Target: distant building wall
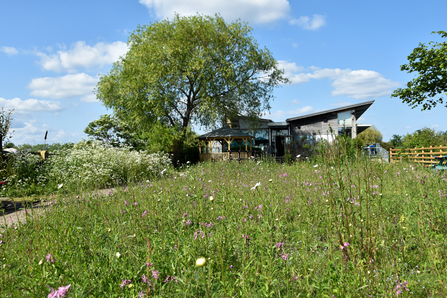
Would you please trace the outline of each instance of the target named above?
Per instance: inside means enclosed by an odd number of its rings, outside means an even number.
[[[310,118],[300,119],[293,121],[289,122],[292,141],[302,138],[306,136],[312,136],[318,139],[320,136],[326,139],[331,133],[330,128],[332,128],[333,132],[332,134],[337,135],[338,133],[338,121],[337,114],[332,115],[317,116]]]

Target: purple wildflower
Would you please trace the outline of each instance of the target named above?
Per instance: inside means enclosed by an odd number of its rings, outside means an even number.
[[[194,234],[195,240],[197,240],[199,234],[200,235],[202,236],[202,240],[205,236],[205,235],[203,231],[200,230],[198,231]]]
[[[148,210],[145,210],[142,214],[143,218],[148,212]]]
[[[285,252],[282,256],[282,259],[286,261],[288,260],[288,255],[290,254],[285,254]]]
[[[278,248],[282,248],[284,244],[284,242],[280,242],[276,244],[277,249]]]
[[[59,287],[57,291],[51,288],[51,293],[46,297],[49,298],[61,298],[66,297],[67,294],[71,286],[71,284],[70,284],[66,286]]]
[[[140,291],[138,294],[138,296],[139,298],[143,298],[145,295],[144,291]]]
[[[146,283],[147,283],[148,279],[145,275],[146,274],[143,274],[142,279],[143,282]]]
[[[46,255],[46,258],[47,262],[54,263],[56,260],[53,258],[52,258],[51,254],[47,254],[49,255]]]
[[[159,271],[152,271],[152,277],[156,279],[157,281],[159,278]]]
[[[126,285],[127,285],[131,283],[131,280],[124,279],[121,284],[120,286],[122,290]]]

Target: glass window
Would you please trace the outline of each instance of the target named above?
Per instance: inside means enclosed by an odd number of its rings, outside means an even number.
[[[273,137],[278,136],[285,136],[289,135],[288,130],[289,129],[282,129],[280,130],[272,130],[272,135]]]
[[[342,112],[338,113],[338,124],[341,125],[351,125],[351,111],[344,111],[346,112]]]

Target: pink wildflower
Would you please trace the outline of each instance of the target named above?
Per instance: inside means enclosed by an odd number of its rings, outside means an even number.
[[[70,284],[66,286],[59,287],[57,291],[51,288],[51,293],[46,297],[49,298],[61,298],[66,297],[67,294],[71,286],[71,284]]]

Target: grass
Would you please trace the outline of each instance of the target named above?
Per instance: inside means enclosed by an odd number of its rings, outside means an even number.
[[[208,163],[196,165],[172,172],[166,177],[132,186],[118,188],[112,195],[85,195],[82,189],[69,191],[55,199],[56,203],[45,209],[45,215],[14,228],[6,228],[0,238],[0,297],[47,297],[51,289],[71,285],[66,297],[396,297],[439,297],[447,295],[446,240],[447,176],[406,164],[384,164],[357,158],[347,159],[336,149],[327,149],[324,161],[295,163],[288,165],[264,161]],[[202,267],[195,265],[198,258],[205,258],[206,262]]]

